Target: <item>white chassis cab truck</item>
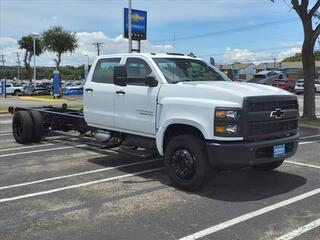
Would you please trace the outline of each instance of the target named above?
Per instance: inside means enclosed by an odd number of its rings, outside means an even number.
[[[66,131],[75,130],[91,136],[106,147],[130,146],[131,149],[142,148],[149,150],[156,150],[164,159],[165,169],[172,182],[180,188],[192,191],[203,186],[211,169],[225,169],[249,167],[262,171],[270,171],[280,166],[285,159],[295,154],[298,144],[298,104],[296,96],[286,91],[270,86],[231,81],[216,68],[195,57],[181,54],[153,54],[131,53],[99,56],[93,64],[84,86],[84,107],[82,111],[69,110],[65,104],[60,108],[49,107],[33,108],[10,107],[9,112],[13,113],[13,134],[18,143],[39,142],[47,132],[58,130]]]

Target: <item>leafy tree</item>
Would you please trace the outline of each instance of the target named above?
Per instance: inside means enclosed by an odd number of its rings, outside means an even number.
[[[33,76],[32,74],[32,70],[30,64],[32,58],[34,53],[33,44],[33,40],[31,35],[27,35],[29,36],[24,36],[19,40],[18,41],[19,48],[25,50],[25,52],[24,59],[23,59],[27,74],[29,79],[31,80]],[[41,42],[41,38],[40,40],[39,38],[35,40],[35,52],[36,56],[39,56],[43,51],[42,45]]]
[[[44,49],[50,52],[52,52],[56,54],[57,58],[55,59],[54,60],[56,64],[56,69],[59,70],[61,61],[61,55],[68,52],[73,53],[78,46],[78,40],[76,37],[75,33],[64,30],[63,27],[59,26],[54,26],[49,29],[42,34]]]
[[[288,57],[282,60],[284,61],[281,62],[301,62],[302,60],[302,54],[300,53],[296,53],[294,56]],[[314,52],[315,58],[316,61],[320,61],[320,51],[318,50]]]
[[[318,11],[320,6],[320,0],[317,0],[315,4],[311,7],[308,0],[291,0],[292,7],[298,15],[302,23],[304,32],[304,39],[302,49],[302,55],[301,55],[304,73],[304,77],[305,81],[304,86],[304,99],[303,118],[308,119],[316,119],[315,110],[315,57],[314,53],[315,45],[320,33],[320,15]],[[270,0],[273,2],[276,0]]]

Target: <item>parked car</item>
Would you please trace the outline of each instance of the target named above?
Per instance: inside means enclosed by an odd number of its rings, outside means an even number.
[[[278,79],[278,80],[273,81],[272,86],[273,86],[283,89],[287,91],[292,92],[294,91],[295,83],[295,81],[291,81]]]
[[[68,84],[68,86],[64,88],[63,95],[83,95],[83,82],[75,82],[72,84]]]
[[[23,90],[23,85],[22,83],[14,82],[7,82],[6,85],[6,94],[9,95],[18,95],[22,94]],[[2,83],[0,83],[0,91],[2,91]]]
[[[262,71],[255,74],[253,79],[252,79],[247,82],[254,83],[268,85],[272,85],[272,83],[276,80],[284,80],[285,78],[284,74],[280,71]]]
[[[294,90],[295,90],[295,93],[299,95],[299,94],[303,94],[304,92],[304,79],[301,79],[296,82]],[[320,92],[320,80],[315,80],[315,90],[316,94],[318,92]]]
[[[46,84],[42,83],[36,83],[36,87],[35,88],[34,83],[30,83],[30,84],[24,87],[23,92],[26,95],[50,95],[51,93],[51,89]]]

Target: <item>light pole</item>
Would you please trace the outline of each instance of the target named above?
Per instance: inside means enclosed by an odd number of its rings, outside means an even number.
[[[36,40],[39,36],[39,34],[37,33],[33,33],[31,34],[33,41],[33,53],[34,57],[33,55],[34,59],[34,88],[36,88]]]
[[[128,0],[128,35],[129,49],[128,49],[130,54],[132,51],[132,17],[131,19],[132,13],[132,0]]]
[[[20,56],[19,52],[16,52],[17,57],[18,71],[18,81],[20,81],[20,63],[21,63],[19,58]]]
[[[87,54],[83,55],[87,57],[87,65],[89,68],[89,55]]]

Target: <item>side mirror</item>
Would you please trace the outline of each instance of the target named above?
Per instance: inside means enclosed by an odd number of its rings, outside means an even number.
[[[126,66],[124,65],[118,65],[114,67],[113,77],[113,81],[115,85],[122,86],[127,86],[127,73]]]
[[[145,84],[150,87],[156,87],[158,85],[158,81],[156,80],[155,76],[149,75],[147,76],[146,76],[145,80]]]

